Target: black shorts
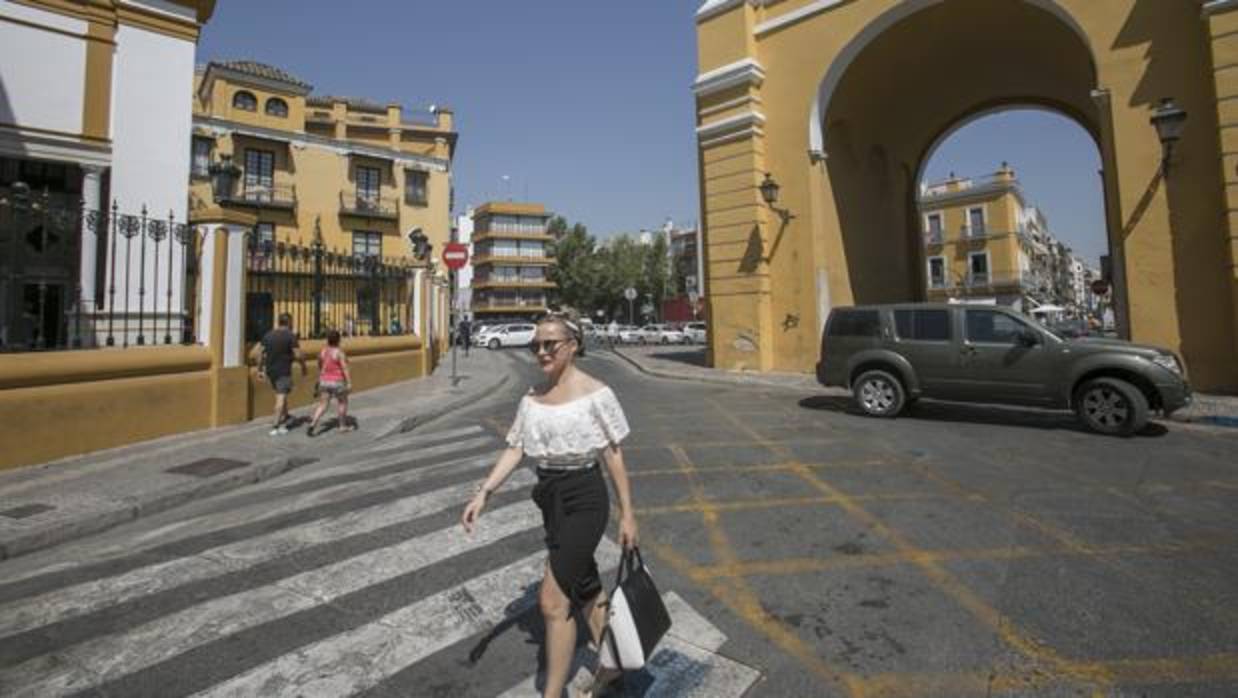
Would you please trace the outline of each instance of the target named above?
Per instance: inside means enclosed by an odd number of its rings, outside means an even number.
[[[273,377],[268,378],[273,389],[277,394],[286,395],[292,391],[293,385],[291,374],[283,376]]]
[[[602,584],[594,555],[606,528],[609,512],[609,493],[599,466],[595,464],[587,469],[556,473],[538,469],[538,482],[533,491],[533,499],[542,511],[551,573],[559,587],[568,598],[573,611],[579,608],[602,592]]]

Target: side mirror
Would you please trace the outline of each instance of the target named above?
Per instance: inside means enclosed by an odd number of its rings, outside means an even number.
[[[1018,344],[1025,347],[1030,347],[1038,345],[1040,342],[1040,337],[1034,332],[1030,330],[1022,330],[1018,336]]]

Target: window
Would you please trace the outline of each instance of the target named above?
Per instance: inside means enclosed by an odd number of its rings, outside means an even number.
[[[354,231],[352,235],[353,243],[353,255],[359,257],[381,257],[382,237],[380,233],[368,231]]]
[[[1023,323],[1007,313],[994,310],[966,310],[966,334],[969,341],[980,343],[1011,344],[1016,344],[1021,333],[1029,328]]]
[[[943,231],[944,227],[942,213],[931,213],[926,218],[927,238],[930,243],[940,243],[943,239]]]
[[[405,170],[405,198],[407,203],[415,205],[427,206],[428,200],[428,173],[420,170]]]
[[[256,112],[257,108],[257,99],[251,92],[245,91],[239,91],[234,94],[232,104],[233,108],[247,111]]]
[[[250,251],[250,270],[270,270],[274,259],[275,233],[275,227],[273,223],[267,222],[260,222],[255,225],[254,236],[254,244]]]
[[[204,177],[209,176],[210,156],[213,142],[210,138],[196,137],[192,137],[191,166],[191,176],[196,177]]]
[[[985,285],[989,283],[989,261],[987,252],[978,252],[969,254],[969,279],[973,285]]]
[[[930,288],[945,288],[947,284],[945,258],[939,256],[928,258],[928,279]]]
[[[829,325],[829,335],[843,337],[877,337],[880,333],[880,321],[878,312],[874,310],[850,310],[846,311],[836,311]]]
[[[970,236],[983,236],[986,232],[985,216],[983,207],[973,207],[968,209],[968,223],[967,221],[968,231]]]
[[[245,196],[246,200],[263,201],[270,201],[273,190],[274,152],[255,149],[245,149],[245,170],[244,174]]]
[[[381,184],[381,172],[379,168],[375,167],[357,166],[355,174],[358,204],[378,205]]]
[[[280,98],[276,97],[271,97],[266,101],[265,108],[265,113],[268,115],[284,118],[288,117],[289,109],[287,102]]]
[[[949,341],[951,336],[949,311],[940,309],[924,309],[922,310],[898,310],[894,311],[896,329],[900,339],[906,340],[929,341]]]

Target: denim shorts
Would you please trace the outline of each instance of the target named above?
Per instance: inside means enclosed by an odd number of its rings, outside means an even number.
[[[348,393],[347,384],[341,381],[323,381],[319,383],[319,390],[321,394],[325,394],[336,398],[345,397]]]
[[[277,394],[286,395],[290,393],[293,388],[292,377],[290,375],[270,378],[270,382],[274,390]]]

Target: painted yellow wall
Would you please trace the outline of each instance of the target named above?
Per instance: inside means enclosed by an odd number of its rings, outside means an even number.
[[[746,2],[698,24],[700,74],[745,58],[757,59],[765,71],[762,81],[737,88],[747,107],[765,117],[757,126],[725,138],[701,136],[700,156],[713,363],[721,367],[810,371],[816,361],[823,310],[836,305],[917,299],[923,287],[921,227],[916,198],[921,165],[935,141],[967,117],[1001,105],[1045,105],[1073,117],[1096,138],[1104,167],[1110,245],[1128,306],[1130,337],[1181,352],[1195,385],[1205,390],[1238,391],[1235,252],[1227,217],[1226,181],[1238,179],[1218,174],[1223,132],[1238,149],[1238,136],[1223,128],[1217,93],[1238,94],[1238,78],[1215,72],[1210,51],[1238,50],[1224,41],[1232,20],[1201,19],[1199,3],[1150,3],[1133,0],[1049,0],[1038,4],[966,0],[936,3],[887,22],[918,4],[892,0],[855,0],[819,8],[775,29],[757,32],[762,23],[790,16],[803,2],[780,2],[754,8]],[[1148,115],[1162,96],[1171,96],[1191,115],[1168,182],[1157,178],[1162,149]],[[840,75],[830,101],[819,106],[826,159],[811,158],[810,123],[823,79]],[[795,215],[784,228],[756,190],[764,172],[771,172],[782,187],[778,205]],[[737,97],[734,89],[697,97],[697,126],[718,124],[721,105]]]
[[[210,355],[204,347],[163,347],[133,350],[106,350],[0,355],[0,469],[11,468],[210,426],[210,415],[202,406],[210,403]]]

